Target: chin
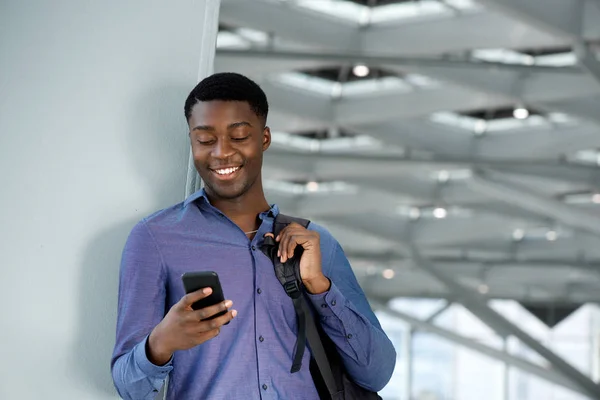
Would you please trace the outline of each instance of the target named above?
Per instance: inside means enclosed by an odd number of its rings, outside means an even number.
[[[206,182],[206,186],[210,194],[218,198],[228,200],[232,200],[237,198],[241,196],[247,192],[245,185],[240,184],[226,185],[218,184],[214,184]]]

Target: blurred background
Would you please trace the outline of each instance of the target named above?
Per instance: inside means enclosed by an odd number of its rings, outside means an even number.
[[[269,201],[278,203],[286,213],[309,218],[328,227],[343,246],[362,285],[399,352],[395,376],[381,395],[386,399],[446,400],[575,400],[600,397],[596,383],[600,377],[599,353],[600,245],[600,61],[600,5],[599,1],[537,0],[222,0],[214,71],[239,71],[260,82],[272,105],[268,121],[275,143],[266,156],[265,184]]]
[[[600,400],[600,8],[600,0],[182,0],[76,1],[0,1],[0,303],[1,399],[117,399],[108,367],[114,343],[119,262],[126,237],[137,221],[157,210],[179,202],[201,184],[189,162],[189,141],[183,111],[184,99],[197,82],[213,72],[236,71],[254,78],[268,94],[273,144],[265,156],[264,180],[269,202],[278,203],[285,213],[311,219],[327,227],[342,245],[366,294],[398,352],[395,376],[380,394],[387,400]]]

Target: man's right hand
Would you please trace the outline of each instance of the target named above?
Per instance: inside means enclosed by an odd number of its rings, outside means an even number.
[[[154,328],[149,337],[146,352],[149,360],[156,365],[164,365],[169,361],[175,351],[189,349],[205,342],[217,336],[222,326],[234,318],[237,314],[237,310],[232,310],[219,317],[209,320],[204,320],[232,306],[231,299],[199,310],[192,310],[192,304],[199,300],[208,296],[213,292],[210,288],[205,288],[186,295],[172,307],[160,323]]]

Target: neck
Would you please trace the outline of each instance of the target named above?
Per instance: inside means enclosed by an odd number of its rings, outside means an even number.
[[[269,210],[270,207],[265,197],[260,179],[245,194],[233,199],[228,199],[216,198],[207,192],[207,196],[213,206],[221,211],[231,219],[235,221],[239,219],[250,218],[254,219],[261,213]]]

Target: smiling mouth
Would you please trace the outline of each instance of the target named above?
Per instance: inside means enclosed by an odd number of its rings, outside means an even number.
[[[211,171],[221,179],[225,179],[233,177],[241,168],[241,166],[236,166],[238,167],[231,167],[223,168],[211,169]]]

